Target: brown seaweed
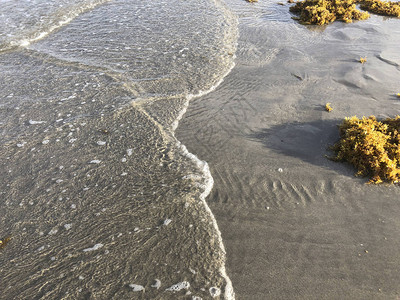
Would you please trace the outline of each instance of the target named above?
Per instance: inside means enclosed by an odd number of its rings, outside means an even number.
[[[326,103],[325,108],[326,111],[329,112],[333,110],[332,106],[331,108],[331,103]]]
[[[375,14],[389,16],[396,17],[400,17],[400,4],[399,2],[395,2],[375,0],[365,0],[361,2],[360,1],[360,5],[361,9],[366,10],[370,12]]]
[[[370,176],[370,183],[381,183],[382,181],[393,183],[399,182],[400,178],[400,116],[379,121],[373,115],[368,118],[364,117],[360,119],[354,116],[350,118],[346,118],[339,127],[341,139],[331,148],[336,154],[332,159],[336,161],[346,161],[353,165],[357,170],[356,176]]]
[[[8,244],[11,239],[11,236],[7,236],[7,237],[0,239],[0,250],[1,250]]]
[[[299,15],[299,21],[303,24],[310,24],[321,25],[328,24],[336,20],[342,21],[348,23],[353,22],[353,20],[364,20],[369,18],[369,12],[377,14],[396,17],[400,17],[400,3],[396,2],[388,2],[377,0],[303,0],[296,3],[294,6],[290,7],[290,11]],[[367,11],[361,11],[356,8],[356,4],[360,4],[360,8]]]
[[[363,20],[369,18],[369,14],[366,12],[362,12],[357,9],[355,3],[357,2],[353,0],[303,0],[305,1],[298,2],[290,8],[290,11],[296,13],[300,14],[300,21],[304,24],[310,24],[321,25],[328,24],[336,20],[339,20],[348,23],[352,22],[354,20]]]

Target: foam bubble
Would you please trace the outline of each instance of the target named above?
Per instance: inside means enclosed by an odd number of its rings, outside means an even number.
[[[189,289],[190,287],[190,283],[186,281],[184,281],[173,285],[170,287],[166,289],[166,291],[170,291],[175,292],[179,291],[183,289]]]
[[[150,286],[157,289],[159,289],[161,285],[161,281],[159,279],[155,279],[155,283]]]
[[[129,288],[130,286],[134,292],[146,290],[145,289],[142,285],[133,284],[129,284]]]
[[[93,164],[98,164],[102,161],[100,160],[92,160],[88,163]]]
[[[72,223],[68,223],[70,224],[64,224],[64,228],[67,230],[71,229],[72,227]]]
[[[216,297],[217,297],[221,294],[221,290],[219,288],[215,287],[211,287],[209,290],[210,293],[213,298]]]
[[[34,125],[46,123],[45,121],[39,121],[29,120],[29,124],[32,125]]]
[[[57,233],[58,231],[58,229],[57,228],[53,228],[53,229],[49,231],[48,235],[53,235]]]
[[[100,243],[96,244],[93,246],[94,247],[84,249],[83,252],[88,252],[97,250],[103,247],[104,245]]]

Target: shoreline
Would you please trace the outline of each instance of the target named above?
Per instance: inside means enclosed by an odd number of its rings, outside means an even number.
[[[189,152],[184,144],[179,141],[175,134],[181,120],[184,116],[190,104],[193,99],[200,98],[212,92],[219,87],[224,80],[234,68],[236,56],[232,53],[231,63],[228,69],[214,85],[205,91],[200,91],[196,94],[189,94],[186,98],[186,102],[171,126],[172,135],[177,141],[177,146],[181,153],[195,163],[196,166],[202,174],[204,184],[198,183],[199,187],[203,189],[199,197],[206,211],[209,215],[212,221],[213,226],[217,234],[217,238],[222,255],[222,265],[219,270],[220,274],[226,281],[223,291],[224,299],[229,300],[235,300],[235,292],[231,280],[227,274],[225,265],[226,263],[226,252],[221,233],[218,224],[212,211],[205,200],[211,192],[214,184],[214,181],[207,162],[201,159],[191,152]],[[235,53],[238,33],[237,24],[237,18],[224,6],[223,10],[235,20],[235,24],[231,24],[234,33],[228,34],[229,38],[233,38],[235,41],[232,46]],[[219,295],[220,291],[217,287],[217,295]],[[220,5],[224,5],[222,2]]]
[[[226,73],[222,76],[220,80],[207,91],[201,91],[195,95],[188,95],[184,106],[171,126],[172,132],[172,136],[176,139],[177,148],[181,151],[182,155],[189,158],[196,166],[202,175],[203,184],[197,183],[199,188],[203,190],[199,197],[206,211],[209,215],[212,221],[213,226],[216,232],[219,246],[223,256],[223,261],[220,270],[220,275],[225,279],[226,283],[224,289],[224,299],[229,300],[235,300],[235,292],[231,280],[228,275],[225,268],[226,258],[226,252],[222,237],[217,222],[213,213],[206,201],[206,199],[210,194],[214,184],[214,181],[207,162],[200,159],[194,154],[188,151],[185,145],[183,144],[176,138],[175,133],[179,125],[179,121],[183,118],[189,106],[192,99],[199,98],[213,92],[220,85],[233,69],[235,65],[233,57],[231,66]]]
[[[94,10],[92,19],[78,18],[42,40],[33,39],[28,51],[21,47],[21,71],[33,61],[47,70],[50,80],[33,82],[31,86],[43,86],[42,97],[49,95],[48,102],[38,97],[35,110],[22,101],[17,113],[32,120],[25,124],[15,120],[24,131],[35,130],[34,135],[16,143],[12,139],[2,153],[5,158],[3,172],[5,194],[11,199],[4,203],[5,216],[2,227],[13,233],[13,243],[8,246],[5,258],[8,281],[3,282],[9,296],[32,294],[41,280],[41,268],[47,268],[48,282],[60,287],[54,291],[46,287],[43,293],[75,295],[86,293],[97,298],[100,294],[116,297],[172,297],[192,294],[194,298],[220,295],[226,299],[235,299],[231,282],[225,271],[225,250],[216,221],[205,200],[212,187],[213,180],[208,170],[208,165],[189,152],[174,136],[174,132],[191,99],[202,96],[216,88],[233,68],[236,43],[237,21],[233,15],[225,15],[223,4],[218,1],[205,1],[200,3],[188,3],[181,9],[196,27],[198,39],[184,39],[191,26],[183,26],[185,19],[175,23],[175,15],[167,13],[172,3],[161,3],[164,13],[163,24],[174,24],[170,42],[172,51],[165,52],[151,30],[141,39],[126,39],[138,48],[134,50],[124,42],[129,32],[141,27],[141,22],[130,22],[132,15],[142,13],[149,24],[158,24],[158,15],[149,15],[138,6],[136,12],[124,9],[125,2]],[[115,29],[118,38],[109,40],[122,56],[114,58],[108,47],[101,48],[104,52],[93,51],[103,40],[96,30],[80,32],[80,23],[97,28],[105,16],[111,29]],[[143,73],[135,73],[142,62],[135,56],[137,52],[147,54],[167,53],[172,59],[162,58],[150,61]],[[74,115],[98,104],[104,106],[97,119],[83,114]],[[21,261],[32,261],[33,267],[23,277],[15,266],[22,265]],[[99,63],[112,70],[125,71],[121,76],[111,76],[106,72],[97,72]],[[63,275],[63,267],[81,262],[67,278]],[[205,19],[196,6],[202,9],[219,6]],[[150,12],[157,9],[157,5],[146,3],[141,6]],[[113,282],[111,272],[120,273],[120,281]],[[154,38],[154,49],[149,47],[140,52],[142,45],[150,44]],[[75,80],[57,81],[59,73],[66,78],[70,76]],[[122,11],[127,13],[120,23],[114,23]],[[26,229],[23,222],[31,223],[34,218],[37,224]],[[132,75],[145,77],[137,85]],[[57,87],[60,81],[62,88],[45,89],[49,83]],[[171,70],[165,62],[175,61],[175,69]],[[91,62],[82,72],[80,66],[87,60]],[[22,90],[21,94],[35,98],[35,94]],[[9,285],[14,278],[21,278],[18,285]],[[195,21],[197,17],[206,22],[200,27]],[[89,39],[83,42],[75,38],[87,35]],[[40,222],[43,214],[52,221]],[[27,280],[33,276],[39,277],[36,283]],[[51,54],[60,54],[55,64]],[[200,75],[195,72],[207,62]],[[207,22],[217,22],[218,26],[207,26]],[[43,69],[29,69],[35,75]],[[104,80],[104,86],[99,84],[97,76]],[[94,280],[105,284],[92,286]],[[19,250],[22,254],[13,250],[24,243]],[[24,180],[27,171],[31,180]],[[9,87],[18,89],[17,82]],[[158,62],[160,69],[152,69]],[[133,293],[146,290],[147,294]],[[61,128],[50,127],[59,123]],[[36,185],[32,192],[29,184]],[[156,33],[164,37],[165,31]],[[63,245],[66,237],[69,244]],[[36,56],[29,55],[35,50]],[[93,82],[86,82],[89,77]]]
[[[347,165],[326,160],[328,145],[337,141],[338,133],[337,126],[345,116],[374,114],[391,117],[397,104],[390,95],[395,91],[398,71],[392,62],[396,61],[395,41],[399,33],[395,31],[379,17],[353,24],[333,23],[321,32],[311,31],[293,22],[284,23],[251,21],[243,18],[239,21],[240,34],[236,66],[214,92],[193,100],[177,129],[177,137],[190,151],[208,162],[215,182],[207,201],[217,220],[227,252],[227,269],[238,299],[289,299],[328,299],[334,297],[353,299],[398,297],[400,291],[395,281],[400,275],[396,267],[400,261],[396,250],[400,243],[400,236],[398,232],[400,205],[397,201],[400,191],[397,186],[366,186],[367,179],[354,177],[355,171]],[[327,102],[332,102],[333,111],[328,113],[324,109]],[[357,61],[358,56],[369,57],[363,65]],[[379,59],[383,54],[390,64]]]

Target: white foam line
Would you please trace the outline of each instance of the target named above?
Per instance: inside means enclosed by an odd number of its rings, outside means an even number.
[[[204,189],[200,196],[200,200],[201,200],[206,210],[209,214],[211,218],[214,228],[216,231],[219,244],[221,250],[223,254],[223,261],[225,264],[226,256],[226,251],[223,242],[221,233],[214,215],[213,214],[206,201],[206,198],[210,193],[213,187],[214,181],[208,166],[207,162],[201,160],[194,154],[189,152],[185,146],[178,141],[178,145],[186,157],[190,158],[191,160],[195,162],[198,168],[202,171],[205,181],[205,182],[201,187]],[[219,271],[222,276],[226,282],[224,298],[228,300],[232,300],[235,299],[235,296],[232,284],[230,279],[226,272],[225,265],[222,265]]]
[[[209,195],[214,185],[214,181],[212,176],[207,162],[200,159],[194,154],[189,152],[186,147],[186,146],[176,139],[175,135],[175,131],[178,126],[180,121],[186,112],[189,105],[190,100],[194,98],[200,97],[205,95],[213,91],[222,83],[224,79],[231,71],[234,68],[235,64],[233,61],[232,64],[228,71],[222,77],[216,84],[206,91],[201,91],[195,95],[191,94],[186,97],[186,101],[182,109],[176,119],[172,125],[172,134],[177,141],[177,145],[185,156],[192,160],[196,165],[202,173],[204,178],[205,182],[201,187],[203,191],[200,196],[200,200],[201,200],[212,221],[215,230],[217,234],[217,238],[219,243],[220,248],[223,254],[223,264],[219,270],[221,276],[225,279],[226,283],[224,297],[224,299],[229,300],[235,300],[235,294],[233,288],[232,283],[229,277],[226,272],[225,264],[226,258],[226,251],[223,243],[222,236],[217,223],[216,219],[206,201],[207,196]]]
[[[200,200],[201,200],[212,221],[213,226],[216,232],[219,246],[223,256],[223,263],[219,270],[220,275],[224,278],[226,282],[224,294],[224,300],[235,300],[235,295],[232,283],[226,271],[225,265],[226,259],[226,252],[221,233],[214,215],[211,210],[206,201],[207,196],[209,195],[214,185],[214,181],[207,162],[201,160],[194,154],[189,152],[186,147],[179,141],[175,138],[175,131],[178,126],[180,121],[186,112],[190,102],[193,98],[200,97],[213,91],[221,84],[227,75],[231,72],[235,65],[235,56],[233,56],[231,66],[218,82],[206,91],[199,91],[196,95],[191,94],[187,96],[184,106],[171,126],[172,134],[177,141],[177,145],[182,150],[183,154],[192,160],[203,174],[204,184],[202,185],[203,191],[200,196]],[[219,2],[224,9],[230,12],[228,8],[223,3]],[[236,22],[235,34],[238,34],[237,24]],[[235,27],[235,24],[231,25]],[[216,1],[214,1],[217,5]]]
[[[235,63],[232,63],[232,65],[229,69],[222,77],[218,82],[209,89],[205,91],[200,91],[196,94],[190,94],[186,96],[186,101],[182,109],[179,113],[175,121],[172,123],[171,128],[173,133],[174,133],[178,126],[180,121],[186,112],[188,107],[191,100],[195,98],[201,97],[213,91],[223,82],[225,77],[231,72],[235,65]],[[233,60],[235,57],[234,55]]]
[[[69,23],[75,18],[79,15],[74,15],[76,16],[70,17],[68,18],[59,22],[58,24],[51,27],[50,27],[48,31],[44,31],[39,33],[36,37],[29,39],[24,39],[15,44],[21,47],[27,47],[32,43],[37,41],[40,40],[48,35],[55,30]]]
[[[59,21],[56,25],[51,26],[47,31],[43,31],[36,35],[35,37],[21,40],[17,42],[12,42],[11,44],[12,46],[27,47],[34,42],[35,42],[42,39],[47,36],[54,31],[66,25],[79,16],[84,13],[94,8],[107,2],[112,1],[110,0],[105,0],[105,1],[98,3],[94,3],[82,9],[68,17],[69,16],[64,16],[64,19]]]
[[[206,211],[209,215],[212,221],[213,226],[216,232],[220,248],[223,254],[223,264],[219,270],[220,275],[225,279],[226,283],[225,288],[224,299],[229,300],[235,300],[235,295],[231,281],[226,272],[225,264],[226,258],[226,251],[223,242],[221,233],[214,215],[213,214],[206,201],[207,196],[209,195],[213,187],[214,181],[206,161],[201,160],[194,154],[189,152],[186,147],[176,138],[175,133],[180,121],[186,112],[190,102],[192,99],[203,96],[215,90],[223,81],[226,76],[231,72],[235,65],[234,61],[235,57],[233,55],[231,66],[218,82],[206,91],[200,91],[196,94],[190,94],[186,96],[186,100],[180,112],[171,126],[171,133],[177,142],[177,146],[182,152],[182,154],[192,160],[201,172],[203,176],[205,183],[199,187],[204,189],[200,195],[200,199],[202,202]],[[136,100],[130,103],[132,105],[138,104],[137,98]],[[143,101],[148,101],[148,99],[143,99]]]

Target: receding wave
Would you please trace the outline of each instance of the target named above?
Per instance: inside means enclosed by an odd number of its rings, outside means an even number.
[[[32,43],[46,37],[54,31],[66,25],[81,14],[91,10],[100,5],[110,1],[111,0],[95,0],[89,1],[79,0],[62,3],[58,1],[41,1],[36,0],[32,1],[21,1],[24,3],[17,3],[24,8],[15,9],[15,4],[11,1],[3,1],[0,5],[4,17],[0,19],[0,48],[0,52],[10,50],[17,47],[27,47]]]
[[[215,219],[205,200],[214,183],[207,164],[189,152],[174,136],[174,132],[191,99],[214,89],[232,68],[237,36],[237,20],[220,1],[136,1],[118,0],[101,5],[106,2],[86,2],[83,10],[74,10],[73,16],[53,17],[63,10],[52,1],[43,23],[33,24],[32,35],[22,28],[10,30],[6,43],[18,45],[18,51],[11,47],[0,56],[0,92],[2,96],[0,114],[1,150],[0,187],[6,201],[1,202],[0,236],[12,235],[12,239],[2,253],[3,266],[0,287],[8,298],[35,296],[46,298],[102,297],[119,299],[134,298],[175,299],[179,294],[207,298],[221,294],[227,299],[234,299],[233,288],[225,270],[225,251]],[[26,24],[40,20],[42,8],[36,7]],[[72,1],[66,6],[75,7],[79,3]],[[7,9],[15,8],[11,2],[2,2],[9,5]],[[2,23],[13,24],[10,20],[0,19]]]

